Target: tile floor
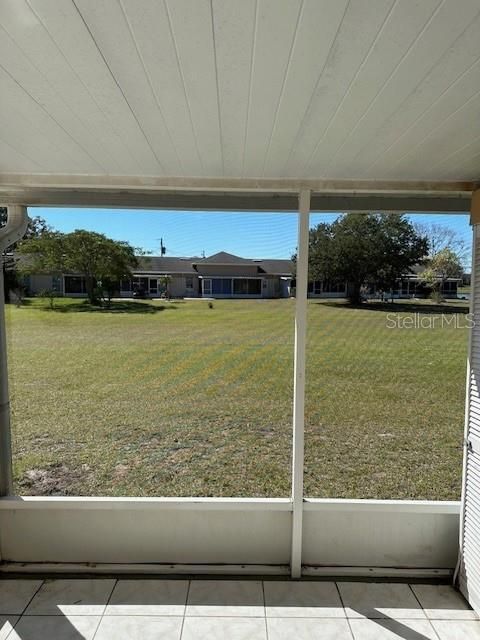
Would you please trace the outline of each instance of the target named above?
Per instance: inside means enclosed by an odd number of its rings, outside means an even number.
[[[2,578],[0,582],[0,640],[147,640],[428,640],[480,640],[480,621],[459,594],[447,585],[330,581],[293,582],[282,580],[128,579],[83,578],[73,579],[18,579]]]

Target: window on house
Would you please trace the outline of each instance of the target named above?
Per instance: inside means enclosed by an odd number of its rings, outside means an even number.
[[[80,276],[65,276],[65,295],[77,295],[86,293],[86,285],[85,278]]]
[[[247,278],[239,278],[233,280],[234,286],[233,291],[235,295],[261,295],[261,279]]]
[[[120,291],[123,292],[131,292],[132,290],[132,281],[129,279],[122,279],[120,282]]]
[[[57,276],[53,276],[52,279],[52,290],[57,293],[61,291],[61,278]]]
[[[203,279],[202,284],[203,282],[203,295],[207,295],[208,296],[212,294],[212,283],[211,279],[206,278],[208,279]]]
[[[323,292],[326,296],[328,293],[337,294],[345,294],[346,290],[345,283],[330,280],[326,280],[322,283],[323,287]]]
[[[212,295],[231,295],[232,291],[232,280],[223,278],[215,278],[211,280],[212,284]]]
[[[186,276],[185,281],[185,283],[186,289],[193,289],[193,277],[191,276]]]
[[[148,277],[135,277],[133,280],[133,291],[141,291],[148,292],[149,285],[149,281]]]

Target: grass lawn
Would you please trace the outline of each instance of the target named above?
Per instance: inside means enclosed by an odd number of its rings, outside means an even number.
[[[84,301],[61,299],[51,311],[46,300],[28,300],[21,309],[9,305],[7,313],[13,418],[13,441],[16,487],[19,494],[177,496],[287,496],[290,488],[294,300],[263,301],[215,301],[211,310],[206,301],[118,302],[111,311],[91,309]],[[378,304],[355,309],[337,301],[309,301],[308,333],[305,494],[314,497],[459,499],[460,489],[467,334],[464,304],[444,304],[452,325],[441,326],[438,308],[430,304]],[[406,317],[423,321],[424,328],[389,328]]]

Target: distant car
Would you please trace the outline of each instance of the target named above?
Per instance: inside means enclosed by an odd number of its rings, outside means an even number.
[[[145,299],[147,297],[146,290],[142,288],[138,289],[133,292],[133,298],[141,299]]]

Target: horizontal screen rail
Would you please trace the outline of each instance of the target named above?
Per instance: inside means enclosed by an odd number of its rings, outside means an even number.
[[[52,497],[49,496],[29,497],[13,496],[0,498],[0,510],[67,509],[139,509],[225,511],[266,511],[289,512],[293,510],[291,498],[186,498],[166,497],[162,498],[122,497]],[[306,498],[303,502],[305,511],[311,512],[326,511],[361,511],[446,514],[460,514],[460,501],[396,500],[350,499],[324,499]]]

